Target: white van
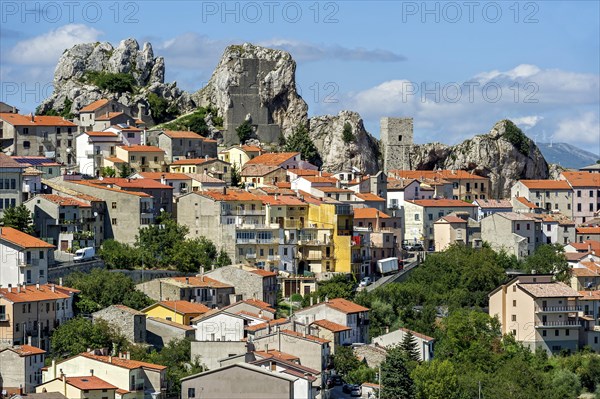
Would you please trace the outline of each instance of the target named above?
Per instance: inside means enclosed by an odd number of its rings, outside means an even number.
[[[76,251],[73,260],[76,262],[80,262],[94,259],[95,257],[95,248],[91,247],[85,247],[87,248],[82,248]]]

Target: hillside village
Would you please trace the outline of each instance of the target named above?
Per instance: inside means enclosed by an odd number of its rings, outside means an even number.
[[[501,335],[507,334],[526,348],[545,351],[548,355],[600,350],[600,165],[562,171],[556,179],[520,179],[511,186],[509,197],[493,197],[491,179],[463,170],[407,170],[401,135],[412,137],[412,119],[382,120],[388,143],[398,138],[398,153],[384,148],[384,168],[373,175],[356,168],[327,172],[307,159],[303,148],[291,152],[254,140],[226,146],[193,131],[153,128],[116,100],[100,99],[82,107],[71,121],[59,116],[20,115],[15,108],[2,103],[0,129],[4,152],[0,156],[1,271],[0,276],[0,382],[3,393],[36,397],[56,393],[53,398],[105,397],[109,398],[226,397],[252,393],[264,398],[374,397],[382,388],[373,376],[339,388],[340,360],[348,351],[375,371],[398,346],[414,349],[418,363],[435,360],[435,338],[399,325],[372,325],[371,309],[361,304],[361,295],[391,287],[427,265],[430,259],[461,246],[472,250],[502,252],[516,264],[524,264],[541,249],[553,248],[566,266],[541,270],[506,270],[502,279],[487,296],[485,310],[499,322]],[[166,365],[133,359],[131,350],[115,351],[114,347],[88,347],[79,353],[57,353],[54,341],[61,328],[82,318],[95,324],[103,320],[132,347],[159,350],[183,343],[196,372],[174,381]],[[88,313],[81,303],[90,296],[85,287],[68,287],[56,270],[83,271],[105,267],[116,269],[167,269],[165,273],[137,279],[136,290],[148,300],[136,309],[117,302]],[[161,257],[166,248],[158,248],[154,257],[118,264],[107,243],[117,243],[130,251],[143,246],[144,229],[157,236],[173,226],[183,229],[181,239],[211,242],[215,251],[204,264],[193,259],[186,272]],[[357,300],[324,292],[328,282],[341,286],[349,284]],[[449,317],[446,310],[437,310],[439,320]]]

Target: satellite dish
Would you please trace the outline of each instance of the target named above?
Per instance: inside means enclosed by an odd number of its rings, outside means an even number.
[[[99,215],[97,214],[99,213],[95,212],[93,213],[94,217],[97,217]]]
[[[97,179],[100,181],[104,180],[105,179],[101,176]]]
[[[72,152],[72,148],[68,147],[66,150],[66,154],[67,152],[68,154]]]

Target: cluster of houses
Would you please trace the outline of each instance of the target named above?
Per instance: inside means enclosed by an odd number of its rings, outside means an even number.
[[[551,275],[518,275],[490,294],[490,314],[498,316],[504,331],[532,348],[542,347],[552,353],[589,346],[600,351],[600,168],[597,164],[577,171],[563,171],[557,180],[520,180],[512,186],[510,198],[491,198],[490,179],[460,170],[411,171],[391,169],[369,175],[355,168],[328,173],[302,159],[300,152],[271,152],[259,145],[218,146],[218,142],[193,132],[147,129],[143,115],[131,116],[127,108],[113,100],[102,99],[83,107],[72,122],[56,116],[20,115],[13,107],[3,107],[0,117],[0,215],[9,208],[23,205],[33,214],[35,237],[5,226],[0,233],[0,383],[3,389],[45,393],[58,392],[66,397],[124,398],[165,397],[165,367],[131,360],[128,355],[95,349],[43,368],[53,329],[73,317],[73,300],[79,291],[48,282],[48,268],[80,247],[100,247],[108,238],[132,245],[139,229],[152,225],[163,211],[188,228],[190,238],[207,237],[228,254],[233,265],[200,272],[197,276],[170,277],[143,282],[137,287],[157,302],[140,312],[117,304],[92,315],[116,326],[133,343],[161,348],[173,339],[190,338],[192,359],[199,358],[209,371],[183,379],[181,397],[247,397],[248,392],[261,392],[262,397],[317,398],[338,345],[350,345],[361,359],[374,368],[385,358],[385,347],[401,342],[408,330],[400,329],[370,338],[368,309],[344,299],[328,299],[297,311],[287,318],[276,317],[278,290],[284,298],[313,293],[317,282],[341,273],[359,278],[378,275],[378,261],[411,258],[419,251],[442,251],[456,242],[478,248],[485,242],[522,260],[544,244],[562,244],[573,272],[569,284],[555,282]],[[423,360],[433,357],[433,339],[413,331]]]

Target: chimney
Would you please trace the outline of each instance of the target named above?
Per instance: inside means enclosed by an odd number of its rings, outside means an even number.
[[[165,175],[163,173],[161,176],[161,184],[165,185],[167,184]]]
[[[30,116],[31,122],[35,122],[35,117],[33,113],[30,113]]]
[[[210,159],[209,158],[209,156],[207,153],[204,158],[206,160]]]
[[[36,290],[40,291],[38,290],[40,290],[40,285],[38,281],[36,284]]]
[[[21,288],[20,284],[17,284],[17,293],[21,293]]]
[[[59,286],[63,286],[63,278],[61,277],[59,277]]]
[[[61,377],[63,384],[63,395],[67,396],[67,385],[66,376],[63,372],[62,374],[62,368],[61,370]]]
[[[92,369],[90,369],[90,375],[93,376],[94,376],[94,370]]]
[[[186,284],[189,284],[189,277],[186,277],[185,280]]]
[[[112,357],[110,354],[108,357],[108,363],[112,364]]]
[[[57,360],[53,359],[51,365],[51,370],[50,368],[52,375],[52,379],[55,379],[56,377],[56,361]]]
[[[318,176],[321,177],[322,177],[322,172],[320,169],[319,172]]]
[[[51,286],[51,291],[54,292],[55,292],[55,286],[53,283]]]
[[[222,191],[223,195],[226,195],[227,194],[227,190],[226,186],[224,186]]]
[[[389,332],[389,326],[386,326],[385,331],[387,335]]]

